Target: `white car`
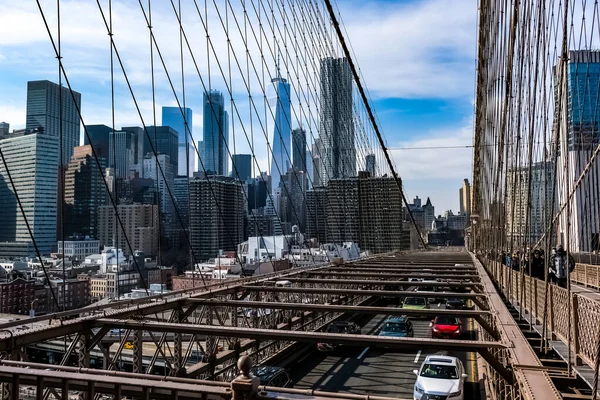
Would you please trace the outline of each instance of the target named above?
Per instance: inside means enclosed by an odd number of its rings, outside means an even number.
[[[462,363],[458,358],[449,356],[431,355],[426,357],[419,370],[413,371],[417,377],[414,387],[414,400],[428,399],[429,400],[464,400],[464,381],[467,376]]]

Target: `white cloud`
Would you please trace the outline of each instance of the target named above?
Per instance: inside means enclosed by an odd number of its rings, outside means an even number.
[[[408,2],[379,3],[372,0],[366,1],[353,0],[348,2],[340,2],[341,14],[348,32],[349,38],[370,91],[375,97],[398,97],[409,98],[420,97],[443,98],[473,96],[476,47],[476,33],[477,5],[475,0],[465,1],[431,0]]]
[[[11,102],[6,102],[2,101],[4,102],[0,102],[0,122],[8,122],[11,129],[17,129],[24,128],[25,124],[23,123],[25,118],[24,113],[24,107],[23,107]]]
[[[349,37],[370,90],[376,97],[428,97],[443,98],[472,95],[474,62],[476,5],[474,1],[453,2],[451,7],[446,0],[428,0],[401,4],[354,1],[340,2],[343,19],[349,31]],[[248,151],[249,146],[240,125],[244,125],[255,146],[257,159],[267,160],[264,128],[269,136],[274,125],[265,114],[262,88],[266,87],[275,71],[275,50],[267,9],[261,9],[264,33],[259,32],[256,7],[268,7],[267,2],[248,2],[248,45],[252,63],[246,64],[244,40],[229,9],[229,35],[234,52],[228,52],[227,37],[212,3],[209,8],[208,17],[209,34],[215,49],[207,48],[203,9],[199,16],[192,2],[182,2],[185,28],[203,83],[188,53],[184,48],[186,105],[194,110],[194,137],[201,138],[202,93],[205,86],[225,91],[228,85],[232,88],[241,117],[228,107],[235,120],[237,152]],[[84,122],[111,124],[111,92],[109,40],[104,22],[95,2],[61,0],[61,29],[63,61],[73,88],[82,92]],[[19,94],[12,97],[24,100],[25,80],[36,79],[57,80],[56,59],[36,3],[0,0],[0,15],[4,16],[0,29],[0,49],[11,64],[3,63],[2,76],[19,76]],[[136,1],[113,1],[114,38],[145,122],[149,124],[153,121],[149,33],[142,11]],[[169,2],[153,1],[153,29],[175,90],[181,102],[181,73],[178,23]],[[301,57],[296,61],[292,38],[280,42],[282,73],[294,84],[309,81],[318,86],[319,50],[320,38],[309,39],[306,44],[314,49],[305,53],[303,39],[298,35]],[[115,57],[116,126],[137,125],[141,122],[125,83],[121,69]],[[154,50],[157,112],[160,123],[160,105],[176,105],[175,99],[158,53]],[[299,118],[304,126],[314,128],[309,136],[317,136],[316,128],[318,95],[304,83],[303,87],[311,107],[312,117],[302,116],[295,98],[292,119]],[[21,109],[10,103],[10,110],[0,109],[0,116],[13,124],[24,123],[25,111],[24,102]],[[53,36],[57,36],[56,2],[41,2]],[[406,179],[419,173],[411,163],[402,163],[399,158],[400,173]],[[234,11],[243,30],[242,2],[232,2]],[[256,109],[250,106],[246,86],[250,86]],[[459,163],[444,169],[444,176],[463,165]],[[262,37],[263,61],[255,37]],[[104,13],[108,18],[108,1],[101,1]],[[308,76],[301,67],[305,61],[309,66]],[[305,114],[308,101],[301,95]],[[225,5],[217,3],[224,18]],[[7,88],[8,84],[0,81],[0,90]],[[413,151],[401,157],[412,159]],[[221,61],[223,70],[217,65],[216,58]],[[231,63],[231,79],[229,79],[229,59]],[[426,164],[422,158],[417,163]]]
[[[471,170],[473,148],[443,148],[450,147],[472,145],[473,130],[471,126],[464,126],[455,129],[433,132],[426,136],[422,134],[414,134],[415,140],[400,142],[395,147],[408,148],[404,150],[391,150],[392,156],[403,179],[429,179],[433,178],[448,179],[463,177],[466,171]]]
[[[444,147],[467,146],[472,145],[473,129],[469,122],[461,126],[427,134],[422,133],[414,135],[417,139],[390,144],[394,147],[413,148],[418,149],[391,150],[392,157],[407,193],[407,197],[412,198],[417,195],[423,198],[430,197],[439,215],[448,209],[453,209],[456,213],[458,205],[458,190],[462,184],[462,180],[466,178],[471,179],[473,156],[473,151],[472,147],[462,148],[442,148]]]

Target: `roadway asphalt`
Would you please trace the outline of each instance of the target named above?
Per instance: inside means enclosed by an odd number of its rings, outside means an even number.
[[[418,369],[427,355],[432,354],[441,354],[455,356],[461,359],[469,376],[465,385],[465,399],[479,399],[479,393],[476,387],[476,354],[470,353],[458,353],[443,351],[434,352],[417,349],[410,351],[402,351],[379,349],[346,347],[337,349],[334,353],[327,354],[316,351],[311,352],[297,363],[289,372],[295,388],[321,390],[332,392],[344,392],[356,394],[405,398],[412,399],[414,383],[416,379],[413,370]],[[413,324],[415,337],[431,338],[430,320],[413,320]],[[371,333],[376,334],[386,315],[376,315],[366,321],[362,329],[362,334]],[[444,304],[432,304],[431,309],[445,309]],[[473,321],[462,321],[467,328],[472,328]]]

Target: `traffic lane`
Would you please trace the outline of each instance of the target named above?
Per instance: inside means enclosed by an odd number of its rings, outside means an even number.
[[[403,352],[390,350],[353,347],[339,347],[334,353],[328,354],[315,351],[309,354],[291,369],[290,376],[297,388],[321,390],[336,392],[348,392],[356,394],[387,396],[405,398],[412,396],[412,388],[416,378],[412,370],[418,369],[421,363],[428,354],[442,354],[442,352],[431,352],[417,349]],[[430,320],[412,320],[415,337],[431,338]],[[377,332],[377,328],[387,316],[378,315],[365,325],[363,332]],[[444,306],[432,305],[433,309]]]
[[[361,349],[343,349],[344,355],[325,355],[319,354],[311,358],[309,362],[303,364],[298,368],[292,370],[291,378],[295,381],[294,388],[322,390],[332,392],[344,392],[356,394],[405,398],[410,398],[415,379],[412,370],[418,368],[421,362],[415,363],[415,353],[394,353],[376,350],[370,350],[367,355],[360,358]]]
[[[311,353],[299,362],[291,371],[290,376],[295,383],[295,387],[307,389],[322,390],[337,392],[348,392],[356,394],[388,396],[404,398],[412,396],[414,383],[416,379],[413,370],[418,369],[426,356],[433,354],[456,356],[462,361],[469,376],[465,385],[465,398],[474,399],[478,398],[475,357],[473,353],[421,350],[405,351],[365,348],[339,347],[334,353],[326,354],[315,351]],[[430,319],[423,320],[412,320],[415,337],[430,338],[431,334]],[[376,328],[386,316],[376,316],[364,326],[363,332],[377,332]],[[472,320],[462,320],[468,330],[472,332]],[[444,305],[440,303],[431,305],[431,309],[445,309]]]

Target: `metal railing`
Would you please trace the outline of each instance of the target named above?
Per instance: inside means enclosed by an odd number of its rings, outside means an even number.
[[[538,324],[547,323],[549,333],[568,345],[569,329],[571,329],[571,341],[570,345],[574,355],[593,368],[597,357],[597,345],[599,336],[600,316],[600,302],[575,293],[568,296],[567,290],[552,284],[548,285],[548,293],[546,297],[546,286],[544,281],[521,274],[496,261],[487,260],[485,264],[488,271],[509,300],[515,300],[531,317]],[[575,282],[581,282],[579,278],[588,284],[598,281],[598,266],[591,266],[583,267],[580,263],[575,270]],[[570,301],[572,311],[570,321],[568,315],[568,307]],[[546,315],[544,315],[544,307],[546,301],[547,307]]]
[[[571,275],[571,282],[580,283],[587,287],[595,288],[600,290],[600,265],[585,264],[581,263],[577,263],[575,268]]]

